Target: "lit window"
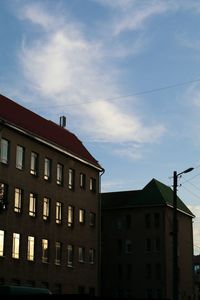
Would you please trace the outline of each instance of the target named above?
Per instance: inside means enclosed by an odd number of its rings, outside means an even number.
[[[43,203],[43,220],[48,220],[50,215],[50,199],[45,197]]]
[[[25,151],[24,147],[23,147],[19,145],[17,145],[16,152],[16,168],[22,170],[24,167],[24,157]]]
[[[36,194],[30,193],[29,204],[29,216],[34,217],[36,216],[36,204],[37,198]]]
[[[8,164],[9,152],[9,141],[5,139],[2,138],[1,141],[0,156],[0,161],[3,163]]]
[[[47,158],[45,158],[44,167],[44,179],[46,180],[50,180],[51,176],[51,160]]]
[[[78,261],[80,262],[84,262],[85,260],[85,248],[83,247],[79,247],[78,250]]]
[[[89,185],[90,191],[95,192],[96,192],[96,179],[94,178],[90,178]]]
[[[71,227],[73,225],[74,219],[74,207],[72,206],[68,206],[68,212],[67,221],[68,227]]]
[[[87,188],[86,187],[86,175],[82,173],[80,173],[80,187],[83,189]]]
[[[57,224],[61,224],[62,222],[62,203],[57,201],[56,204],[56,222]]]
[[[0,182],[0,213],[2,210],[6,210],[8,204],[8,200],[7,196],[8,188],[7,184],[5,184]]]
[[[60,242],[56,242],[55,245],[55,263],[56,265],[60,265],[61,263],[61,243]]]
[[[72,267],[73,265],[73,246],[72,245],[68,245],[67,248],[67,266]]]
[[[18,188],[15,188],[15,192],[14,207],[14,211],[18,213],[22,212],[21,211],[22,201],[22,190]]]
[[[30,172],[31,174],[36,176],[37,174],[38,176],[38,154],[34,152],[31,152],[31,165]]]
[[[59,185],[63,185],[63,165],[59,163],[57,165],[57,184]]]
[[[13,237],[12,252],[12,258],[19,259],[19,255],[20,239],[20,234],[18,233],[13,233]]]
[[[96,223],[96,214],[92,212],[90,212],[90,223],[89,221],[90,226],[93,226],[94,227]]]
[[[69,170],[68,185],[69,189],[73,190],[74,188],[74,183],[75,175],[75,171],[73,169],[69,169]]]
[[[48,240],[46,239],[42,239],[42,261],[43,263],[47,263],[49,259],[49,252],[48,254],[49,250],[48,245]]]
[[[34,261],[34,250],[35,238],[31,236],[28,236],[28,243],[27,256],[27,260],[32,261]]]
[[[89,262],[90,264],[94,264],[95,260],[95,249],[91,248],[90,250],[89,248]]]
[[[85,210],[83,209],[79,209],[79,223],[85,223]]]
[[[4,231],[2,230],[0,230],[0,256],[4,256]]]

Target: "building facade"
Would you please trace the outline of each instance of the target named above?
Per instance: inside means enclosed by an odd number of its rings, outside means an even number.
[[[102,295],[108,297],[129,297],[137,299],[173,299],[173,204],[173,191],[169,187],[154,179],[150,183],[145,186],[143,190],[133,191],[102,193]],[[179,223],[178,245],[179,283],[178,281],[180,299],[193,299],[193,244],[192,218],[195,217],[178,197],[178,225]]]
[[[99,197],[100,175],[103,169],[74,134],[64,128],[63,122],[59,125],[45,119],[21,106],[0,94],[0,140],[1,144],[0,161],[0,284],[6,284],[25,285],[49,288],[52,293],[61,294],[77,294],[84,293],[94,295],[99,295],[99,283],[100,207]]]

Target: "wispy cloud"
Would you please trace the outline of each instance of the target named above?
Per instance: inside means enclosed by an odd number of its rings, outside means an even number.
[[[38,96],[35,100],[35,106],[41,105],[41,100],[49,106],[52,104],[57,105],[57,111],[61,105],[74,104],[70,109],[70,114],[78,120],[79,131],[88,136],[91,140],[113,143],[124,143],[116,154],[121,155],[122,153],[132,159],[138,159],[142,156],[136,150],[135,146],[130,146],[127,148],[125,143],[150,143],[158,141],[166,130],[162,124],[145,121],[145,116],[134,113],[134,107],[133,103],[138,100],[133,98],[132,104],[132,108],[125,109],[119,102],[110,102],[107,98],[115,96],[119,96],[121,92],[118,86],[121,72],[109,63],[111,53],[110,49],[106,47],[104,40],[87,39],[81,29],[80,23],[73,22],[65,16],[58,17],[55,12],[51,12],[42,5],[37,5],[33,4],[21,7],[21,11],[20,18],[31,24],[42,27],[42,34],[32,39],[26,37],[23,42],[19,57],[25,80],[29,82],[29,86]],[[129,51],[124,51],[125,49],[120,48],[115,57],[130,55]],[[143,42],[138,38],[138,49]],[[87,104],[79,106],[75,104],[79,102]],[[149,11],[145,16],[152,14]],[[87,103],[89,98],[91,103]],[[133,147],[135,151],[133,155]]]

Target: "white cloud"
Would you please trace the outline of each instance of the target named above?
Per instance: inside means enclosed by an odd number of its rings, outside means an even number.
[[[104,41],[88,40],[81,30],[80,24],[61,18],[57,20],[56,16],[50,13],[41,6],[35,5],[31,5],[31,7],[26,6],[22,11],[21,17],[33,24],[37,24],[43,28],[43,33],[32,40],[24,40],[22,50],[19,55],[24,74],[25,80],[29,82],[31,89],[39,95],[36,101],[40,106],[42,98],[43,105],[46,103],[48,107],[57,105],[57,111],[59,111],[59,106],[80,103],[86,103],[80,106],[76,105],[70,107],[70,113],[72,118],[76,118],[79,131],[96,141],[116,143],[134,143],[134,145],[128,147],[124,144],[116,153],[119,155],[126,155],[132,159],[137,159],[141,158],[141,154],[136,150],[135,143],[147,143],[157,142],[166,130],[162,124],[152,124],[147,121],[144,124],[144,116],[140,117],[138,114],[134,113],[134,103],[137,99],[132,99],[132,104],[133,108],[124,109],[122,102],[109,102],[107,99],[114,96],[119,96],[118,80],[119,70],[115,70],[108,62],[112,51],[104,45]],[[138,48],[143,43],[140,40]],[[123,55],[129,54],[127,50]],[[120,49],[120,53],[124,52]],[[87,103],[89,99],[91,103]]]

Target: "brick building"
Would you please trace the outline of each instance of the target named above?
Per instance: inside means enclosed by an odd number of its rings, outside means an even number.
[[[0,197],[0,284],[9,284],[47,287],[55,294],[72,294],[85,293],[95,295],[99,295],[99,279],[100,207],[99,196],[100,176],[103,169],[75,135],[64,128],[64,117],[59,125],[45,119],[4,96],[0,95]]]
[[[173,259],[173,192],[171,188],[154,179],[141,190],[104,193],[102,195],[102,295],[108,297],[130,297],[138,299],[172,299]],[[180,299],[193,299],[193,240],[192,219],[194,215],[178,197],[178,216],[179,228],[178,243],[179,283]]]

